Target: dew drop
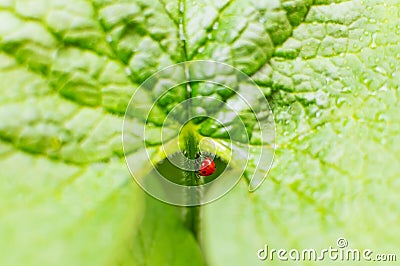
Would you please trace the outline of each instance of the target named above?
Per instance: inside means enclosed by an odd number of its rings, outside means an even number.
[[[375,32],[372,36],[372,41],[370,47],[372,48],[376,48],[377,47],[376,42],[376,34]]]
[[[379,87],[379,91],[388,91],[389,90],[386,85],[383,85],[380,89]]]
[[[378,121],[383,122],[388,122],[389,120],[388,116],[385,114],[380,114],[378,117]]]
[[[386,75],[387,75],[387,73],[385,69],[379,66],[377,66],[376,68],[375,66],[375,71],[381,74]]]
[[[345,98],[341,97],[337,99],[336,104],[339,108],[341,106],[346,103],[347,103],[347,100]]]
[[[369,85],[372,81],[372,80],[368,78],[364,78],[366,79],[363,79],[363,83],[367,85]]]
[[[214,23],[213,28],[212,26],[213,30],[217,30],[219,27],[219,22],[215,22],[217,23]]]
[[[343,87],[341,90],[342,93],[350,93],[351,92],[351,88],[349,87]]]
[[[125,72],[129,77],[132,73],[132,72],[130,68],[128,67],[125,68]]]
[[[113,40],[111,35],[107,35],[106,38],[107,42],[111,43]]]
[[[186,35],[185,37],[184,30],[182,22],[179,26],[179,37],[181,41],[185,41],[186,39]]]
[[[325,81],[327,85],[331,83],[333,81],[331,77],[327,77],[326,76]]]
[[[316,104],[319,106],[326,107],[328,104],[328,94],[321,91],[319,91],[316,96],[315,101],[316,99]]]

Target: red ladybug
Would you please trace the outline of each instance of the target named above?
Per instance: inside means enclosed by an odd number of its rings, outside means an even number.
[[[212,158],[206,157],[201,164],[200,168],[199,173],[201,176],[209,176],[213,174],[215,172],[216,168],[215,162],[214,162]]]

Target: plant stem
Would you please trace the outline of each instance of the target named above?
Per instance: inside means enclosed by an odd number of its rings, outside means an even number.
[[[188,206],[190,207],[185,207],[185,211],[184,220],[186,226],[192,233],[197,241],[199,242],[200,238],[201,212],[201,206]],[[194,134],[189,129],[185,135],[186,143],[187,157],[192,160],[194,160],[198,151],[198,142]],[[201,184],[201,180],[198,176],[196,172],[192,171],[188,171],[185,176],[185,186],[197,186]],[[201,195],[202,197],[200,187],[188,195],[185,196],[190,197],[188,200],[191,202],[199,202]]]
[[[200,245],[201,210],[201,206],[191,206],[187,207],[184,207],[184,218],[183,218],[185,226],[191,231],[198,244]],[[185,26],[185,0],[179,0],[179,31],[182,51],[183,61],[188,61]],[[187,157],[192,160],[194,160],[198,151],[198,141],[190,125],[188,130],[184,133],[185,143],[185,149],[187,153]],[[185,175],[184,185],[188,186],[199,186],[202,181],[194,171],[188,171]],[[190,80],[190,74],[186,65],[185,65],[186,87],[186,99],[192,99],[192,90]],[[202,195],[200,187],[197,188],[195,193],[191,193],[185,197],[194,197],[194,199],[187,199],[193,203],[196,199],[197,203]],[[187,116],[188,124],[192,116],[192,106],[191,101],[188,101],[187,110]]]
[[[186,226],[192,233],[197,242],[200,243],[201,234],[199,233],[201,232],[200,223],[201,207],[199,206],[189,206],[191,207],[186,207],[185,224]]]

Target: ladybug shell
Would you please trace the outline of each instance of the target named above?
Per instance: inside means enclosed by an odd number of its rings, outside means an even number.
[[[212,158],[205,158],[201,164],[200,168],[199,173],[201,176],[209,176],[213,174],[215,172],[216,168],[215,163]]]

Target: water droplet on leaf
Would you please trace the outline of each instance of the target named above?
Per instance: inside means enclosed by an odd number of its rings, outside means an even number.
[[[213,28],[212,26],[213,30],[217,30],[219,27],[219,22],[215,22],[217,23],[214,23]]]
[[[132,72],[130,68],[128,67],[125,68],[125,72],[129,77],[132,73]]]

